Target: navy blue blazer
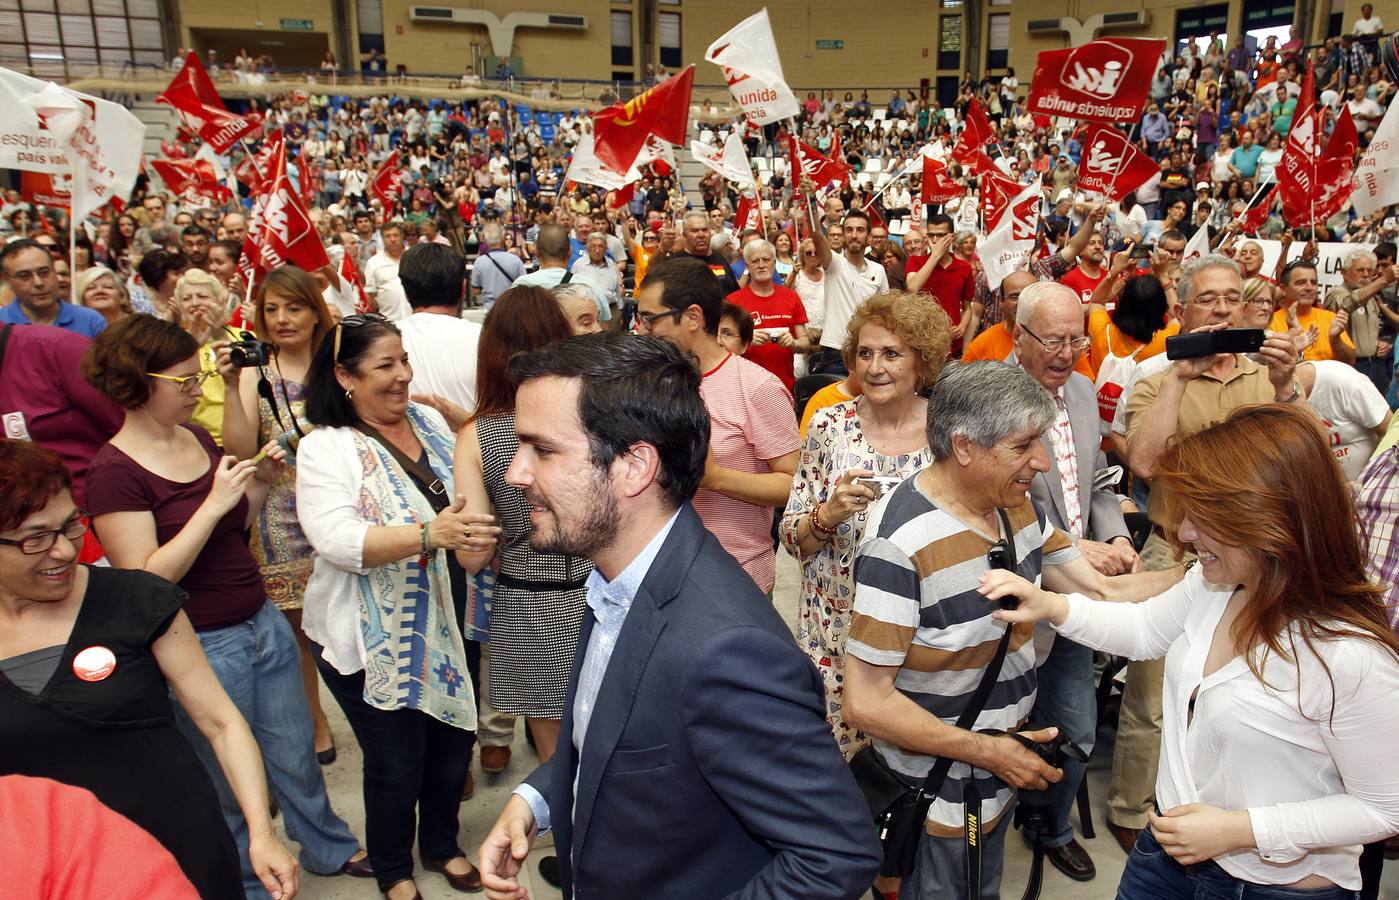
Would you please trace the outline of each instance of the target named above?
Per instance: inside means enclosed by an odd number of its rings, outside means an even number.
[[[825,721],[823,682],[767,598],[686,504],[645,578],[627,616],[596,699],[580,761],[573,745],[573,703],[594,617],[585,614],[555,756],[526,779],[549,802],[565,896],[584,900],[711,900],[715,898],[857,898],[868,890],[877,872],[881,853],[867,807]]]

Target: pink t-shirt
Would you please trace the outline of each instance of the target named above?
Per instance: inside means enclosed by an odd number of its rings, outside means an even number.
[[[759,365],[742,358],[730,356],[703,378],[700,391],[709,412],[711,425],[710,447],[718,464],[741,472],[764,473],[772,471],[767,462],[801,448],[792,396],[777,377]],[[775,508],[752,504],[701,488],[692,502],[706,527],[764,591],[772,589],[775,579],[775,552],[771,535]]]

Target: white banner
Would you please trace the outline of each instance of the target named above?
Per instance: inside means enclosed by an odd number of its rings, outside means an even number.
[[[757,187],[747,155],[740,135],[735,131],[728,136],[722,148],[716,148],[706,143],[696,140],[691,142],[691,152],[695,159],[724,178],[735,183],[740,187]]]
[[[1352,196],[1352,204],[1359,215],[1368,216],[1382,208],[1399,202],[1399,139],[1399,103],[1391,104],[1359,164],[1353,179],[1355,190]]]
[[[0,168],[73,176],[72,219],[80,220],[115,197],[126,200],[138,175],[145,125],[123,106],[40,80],[0,67],[0,107],[7,111],[0,119]],[[86,115],[75,111],[74,101],[88,107]],[[56,116],[52,127],[45,121],[49,114]]]
[[[765,125],[796,116],[799,111],[798,101],[785,81],[767,10],[763,8],[717,39],[706,51],[705,59],[722,67],[732,95],[750,120],[759,125]]]
[[[1375,244],[1339,242],[1322,242],[1317,245],[1319,251],[1318,266],[1318,284],[1324,288],[1340,285],[1343,281],[1342,268],[1345,260],[1352,252],[1362,249],[1373,252]],[[1270,277],[1276,269],[1282,246],[1281,242],[1272,240],[1255,240],[1263,250],[1264,260],[1261,273]],[[1301,256],[1306,242],[1294,241],[1290,246],[1287,258],[1289,262]]]
[[[617,190],[632,182],[639,180],[642,176],[635,164],[626,175],[620,175],[606,168],[596,156],[594,150],[594,138],[592,132],[583,132],[574,149],[572,160],[565,175],[565,179],[601,187],[608,191]]]

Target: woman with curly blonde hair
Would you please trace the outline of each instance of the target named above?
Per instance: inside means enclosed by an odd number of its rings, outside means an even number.
[[[841,751],[848,758],[866,742],[866,737],[846,724],[842,716],[844,652],[854,595],[853,564],[869,508],[882,492],[932,462],[926,435],[927,402],[920,394],[934,382],[946,361],[951,341],[949,319],[939,306],[914,293],[886,291],[873,296],[851,316],[842,354],[860,396],[823,408],[812,416],[805,435],[801,459],[780,527],[781,541],[801,563],[803,577],[797,639],[821,672],[826,688],[828,718]],[[878,475],[883,482],[868,481]]]

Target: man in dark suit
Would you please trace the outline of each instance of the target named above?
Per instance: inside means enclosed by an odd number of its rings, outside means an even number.
[[[531,544],[539,550],[587,556],[596,563],[556,755],[518,787],[481,848],[481,873],[489,898],[525,897],[515,878],[538,830],[554,829],[564,896],[578,898],[856,898],[869,888],[878,867],[879,849],[866,806],[824,722],[821,680],[766,597],[702,524],[689,503],[704,471],[710,426],[695,367],[677,348],[658,340],[608,333],[569,339],[512,360],[511,376],[518,386],[515,423],[521,446],[506,476],[533,504]]]
[[[1093,382],[1074,370],[1090,339],[1084,336],[1084,307],[1074,289],[1058,283],[1042,282],[1025,287],[1020,296],[1013,333],[1016,361],[1055,398],[1057,420],[1040,438],[1050,464],[1048,470],[1035,475],[1030,493],[1056,527],[1073,536],[1084,559],[1105,575],[1122,574],[1140,568],[1118,498],[1108,484],[1097,485],[1108,466],[1101,445],[1098,406]],[[1057,726],[1086,752],[1091,752],[1097,727],[1092,649],[1057,636],[1049,653],[1038,668],[1039,690],[1032,718],[1038,724]],[[1087,767],[1083,763],[1068,762],[1061,782],[1051,787],[1052,814],[1046,831],[1040,835],[1052,864],[1070,878],[1084,882],[1096,876],[1092,859],[1074,838],[1068,815]]]

